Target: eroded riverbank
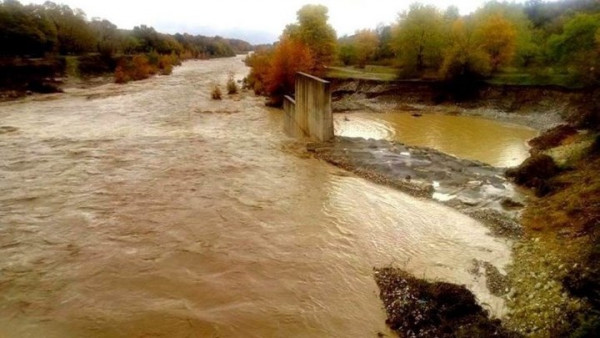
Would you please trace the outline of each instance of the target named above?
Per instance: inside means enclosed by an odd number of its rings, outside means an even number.
[[[565,121],[577,124],[585,124],[594,119],[593,112],[598,109],[596,98],[600,95],[600,88],[571,89],[555,86],[481,85],[474,87],[468,96],[458,99],[452,95],[453,89],[441,83],[422,81],[402,81],[386,82],[370,80],[343,80],[333,79],[333,111],[338,112],[383,112],[396,111],[415,112],[420,114],[435,113],[454,115],[474,116],[521,125],[541,130],[550,128]]]
[[[372,273],[372,267],[395,264],[416,275],[466,285],[496,316],[504,313],[503,300],[489,293],[485,277],[470,273],[474,257],[491,263],[503,272],[511,257],[507,242],[490,236],[480,223],[445,206],[412,197],[388,187],[376,185],[313,158],[300,158],[289,151],[291,141],[282,134],[280,112],[265,109],[262,99],[245,92],[216,103],[209,98],[214,83],[223,83],[232,69],[240,79],[248,71],[239,58],[215,60],[186,62],[169,77],[159,77],[124,85],[109,84],[93,88],[69,89],[66,93],[31,97],[18,101],[0,103],[0,123],[8,132],[0,134],[0,184],[3,189],[0,213],[0,334],[10,337],[43,335],[47,337],[159,335],[182,336],[375,336],[379,333],[391,334],[385,324],[385,314]]]

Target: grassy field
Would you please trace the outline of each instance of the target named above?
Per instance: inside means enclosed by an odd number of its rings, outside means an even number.
[[[363,69],[352,67],[328,67],[326,77],[337,79],[350,79],[369,80],[392,81],[397,79],[398,69],[392,67],[382,66],[368,65]]]
[[[504,85],[556,85],[565,87],[576,88],[583,85],[579,82],[575,81],[573,75],[569,74],[565,71],[555,71],[547,70],[535,72],[526,72],[522,70],[514,68],[507,68],[489,78],[486,82],[491,84]]]
[[[521,85],[525,86],[554,85],[572,88],[577,88],[583,85],[575,81],[573,77],[565,72],[552,72],[528,73],[518,69],[508,68],[486,79],[486,83],[497,85]],[[368,65],[363,69],[358,68],[351,66],[332,66],[327,68],[326,77],[334,79],[351,79],[364,80],[393,81],[398,79],[399,69],[394,67],[373,65]]]

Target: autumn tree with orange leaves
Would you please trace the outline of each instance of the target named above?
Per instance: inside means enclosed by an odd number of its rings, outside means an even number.
[[[266,79],[266,90],[271,96],[278,97],[282,97],[287,94],[293,94],[295,85],[295,76],[297,72],[310,72],[315,66],[315,61],[310,50],[306,45],[299,41],[287,38],[283,38],[279,43],[273,55],[268,73]]]
[[[252,69],[246,80],[246,86],[250,87],[257,94],[269,96],[271,105],[280,105],[284,95],[292,95],[294,91],[295,76],[296,72],[305,72],[321,77],[325,71],[325,67],[333,62],[336,48],[336,34],[332,27],[327,23],[328,17],[328,9],[321,5],[306,5],[297,12],[298,22],[287,26],[282,35],[279,42],[271,49],[265,49],[254,52],[246,58],[246,64]]]
[[[484,22],[480,26],[475,34],[477,39],[482,47],[484,51],[486,51],[490,57],[490,63],[492,71],[497,71],[499,67],[510,63],[515,54],[516,46],[517,31],[512,23],[500,15],[494,15]]]
[[[367,62],[372,59],[376,52],[379,45],[379,38],[377,34],[374,30],[367,29],[363,29],[357,31],[354,38],[356,47],[357,60],[359,68],[364,68]]]

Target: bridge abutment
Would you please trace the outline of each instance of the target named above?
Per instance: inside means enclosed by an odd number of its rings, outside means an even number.
[[[299,72],[296,74],[295,87],[295,100],[287,95],[284,99],[284,109],[285,113],[284,122],[284,128],[287,134],[294,137],[306,136],[321,141],[327,141],[334,137],[333,120],[331,106],[331,86],[330,82],[308,74]]]

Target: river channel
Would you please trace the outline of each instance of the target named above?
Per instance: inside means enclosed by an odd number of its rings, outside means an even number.
[[[0,184],[0,337],[11,337],[376,337],[378,332],[390,334],[385,325],[385,315],[373,277],[373,267],[394,264],[422,277],[465,284],[492,313],[500,316],[504,310],[503,301],[487,292],[484,277],[470,274],[474,258],[492,263],[502,271],[511,258],[508,243],[488,235],[488,230],[478,222],[433,201],[417,199],[390,188],[365,181],[317,159],[299,157],[286,149],[292,141],[283,134],[281,112],[264,107],[263,100],[246,91],[218,102],[209,99],[213,84],[224,84],[230,71],[240,80],[248,71],[239,57],[206,61],[188,61],[171,75],[123,85],[111,84],[0,103]]]
[[[520,165],[529,155],[527,141],[538,134],[537,130],[523,126],[470,116],[456,116],[429,113],[419,114],[397,111],[392,111],[384,113],[363,113],[359,112],[335,114],[335,123],[336,134],[341,136],[358,137],[397,141],[408,145],[432,148],[462,158],[479,161],[498,167],[510,167]]]

